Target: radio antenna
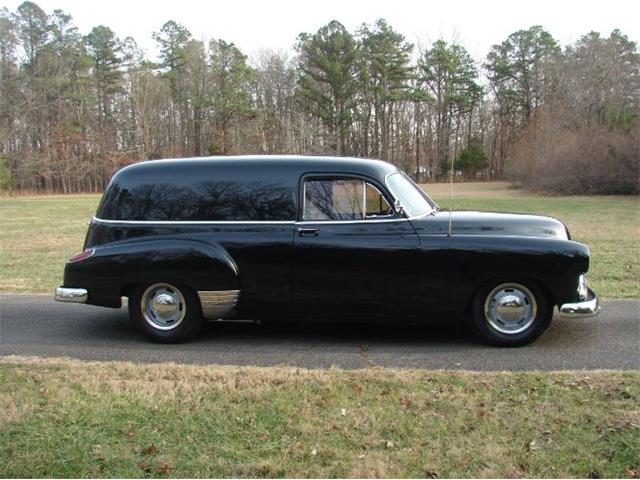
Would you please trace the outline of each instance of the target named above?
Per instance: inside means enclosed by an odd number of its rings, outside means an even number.
[[[450,171],[450,175],[449,210],[449,216],[448,235],[450,238],[452,231],[452,198],[453,186],[454,164],[454,160],[452,155],[451,160]]]

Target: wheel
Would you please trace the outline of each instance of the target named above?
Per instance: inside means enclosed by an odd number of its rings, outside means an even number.
[[[129,313],[131,319],[142,331],[147,337],[156,342],[171,343],[187,340],[193,337],[201,328],[203,321],[199,301],[195,293],[187,287],[180,287],[167,283],[156,283],[149,285],[140,285],[135,288],[128,301]]]
[[[544,291],[539,287],[532,283],[525,284],[513,282],[487,284],[477,292],[473,304],[472,320],[476,331],[485,342],[495,346],[514,347],[529,344],[539,337],[550,325],[553,314],[553,306]]]

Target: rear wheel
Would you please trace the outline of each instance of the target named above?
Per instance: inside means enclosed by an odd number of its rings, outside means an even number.
[[[487,343],[497,346],[513,347],[529,344],[539,337],[549,327],[553,313],[553,307],[544,291],[533,283],[506,282],[487,284],[477,292],[473,306],[473,324],[477,333]]]
[[[171,343],[187,340],[193,337],[201,328],[203,321],[199,301],[196,294],[190,288],[177,286],[169,283],[157,283],[146,285],[140,285],[135,288],[128,302],[130,318],[143,332],[147,337],[156,342]]]

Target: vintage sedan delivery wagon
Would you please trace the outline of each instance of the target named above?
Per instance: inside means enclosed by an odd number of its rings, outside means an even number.
[[[599,300],[586,284],[585,275],[589,266],[589,247],[571,240],[568,230],[559,220],[538,216],[471,212],[442,212],[402,171],[383,161],[329,157],[257,156],[146,161],[125,167],[114,175],[90,224],[83,252],[69,259],[65,267],[64,284],[55,291],[56,300],[120,308],[122,297],[128,297],[129,317],[153,340],[164,342],[182,341],[196,334],[204,319],[337,318],[388,318],[392,321],[468,318],[480,337],[493,345],[514,346],[531,343],[549,327],[556,306],[564,317],[585,317],[598,314]]]

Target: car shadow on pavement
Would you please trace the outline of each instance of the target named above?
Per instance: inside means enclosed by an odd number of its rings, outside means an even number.
[[[314,320],[313,322],[305,321],[282,323],[267,322],[258,324],[248,324],[213,322],[206,325],[200,336],[200,341],[222,341],[236,343],[246,342],[302,344],[324,344],[329,345],[344,344],[410,345],[424,345],[430,343],[464,344],[475,343],[475,338],[467,329],[446,325],[418,325],[395,323],[391,320],[385,323],[377,321],[371,323],[338,321],[332,320],[322,321]]]
[[[188,348],[188,344],[198,349],[223,344],[228,348],[235,346],[241,349],[258,345],[265,348],[276,348],[291,346],[301,349],[308,348],[355,347],[362,350],[374,345],[378,348],[394,348],[457,347],[464,346],[468,347],[489,348],[476,337],[469,326],[456,320],[451,323],[417,324],[395,323],[391,320],[383,322],[376,320],[369,323],[362,321],[356,322],[329,320],[325,321],[311,320],[280,322],[233,322],[207,321],[197,337],[187,343],[180,344],[180,348]],[[89,341],[130,343],[134,344],[149,343],[139,331],[129,322],[127,308],[87,318],[82,322],[82,337]],[[555,320],[551,327],[534,345],[558,348],[569,343],[572,337],[585,334],[578,332],[583,329],[578,323]]]
[[[303,348],[340,347],[354,346],[365,349],[370,345],[389,348],[462,347],[489,348],[476,337],[470,327],[452,318],[451,323],[419,324],[395,323],[391,320],[383,322],[376,320],[369,323],[328,320],[273,322],[230,322],[212,321],[206,322],[198,336],[189,342],[177,345],[178,348],[186,348],[190,345],[198,349],[221,344],[228,346],[249,347],[253,346],[272,347],[287,345]],[[95,316],[82,322],[82,336],[89,341],[132,343],[150,343],[129,321],[126,308],[117,311]],[[555,319],[548,331],[532,345],[557,348],[575,343],[576,338],[584,338],[584,324]]]
[[[365,321],[352,322],[331,320],[260,322],[206,321],[198,336],[189,343],[204,344],[214,344],[219,342],[241,344],[266,344],[278,345],[283,343],[292,344],[363,344],[370,343],[394,345],[424,344],[462,344],[469,345],[478,344],[473,334],[467,327],[458,325],[449,325],[441,323],[430,325],[395,323],[391,320],[383,322],[377,319],[369,323]],[[129,320],[126,307],[115,311],[96,310],[96,314],[90,315],[78,322],[74,322],[74,328],[81,330],[77,333],[88,341],[97,340],[103,342],[111,340],[128,343],[146,342],[144,337]]]

